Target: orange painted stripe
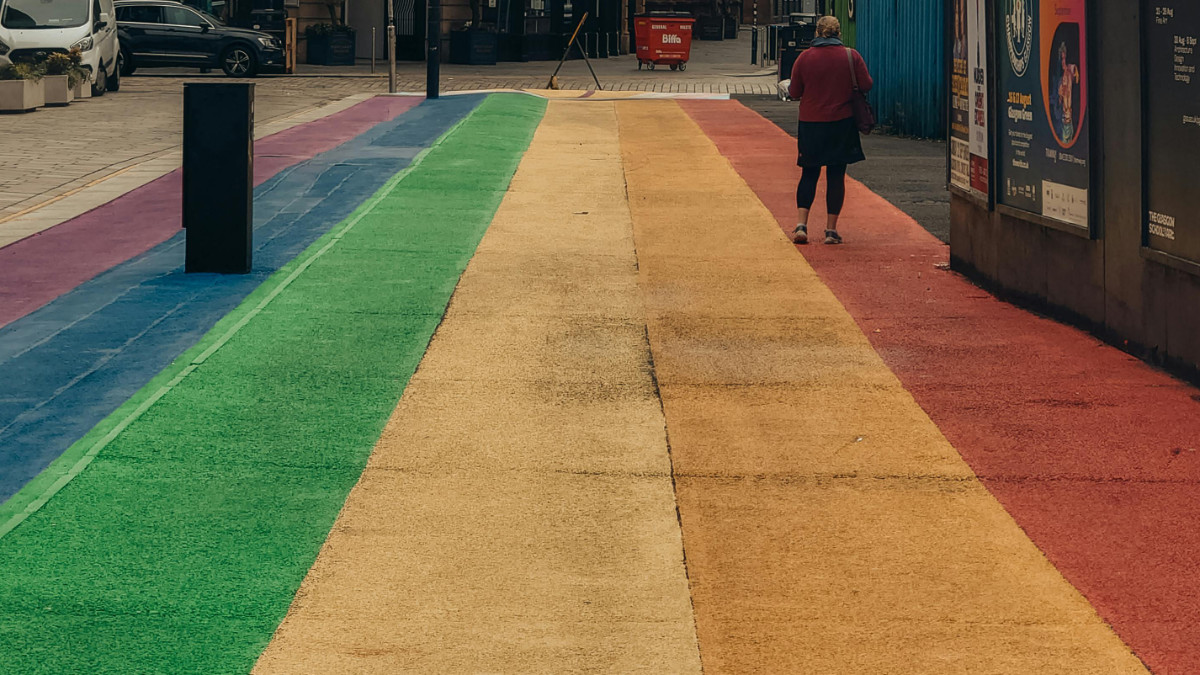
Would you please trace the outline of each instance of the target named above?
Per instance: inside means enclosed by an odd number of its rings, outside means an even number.
[[[852,318],[782,233],[777,222],[695,123],[673,102],[618,102],[622,148],[651,345],[667,421],[702,658],[707,672],[894,673],[963,672],[1144,672],[1143,667],[1075,589],[1067,583],[988,492],[875,352]]]

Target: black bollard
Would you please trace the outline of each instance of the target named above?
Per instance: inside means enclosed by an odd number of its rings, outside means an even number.
[[[427,72],[426,99],[435,99],[439,98],[440,80],[440,55],[441,33],[441,0],[428,0],[427,15]]]
[[[185,272],[190,273],[246,274],[250,272],[252,263],[253,159],[254,85],[249,83],[184,83],[183,163],[183,225],[186,230]]]

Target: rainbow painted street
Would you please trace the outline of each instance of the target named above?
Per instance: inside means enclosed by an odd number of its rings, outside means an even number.
[[[517,673],[1183,673],[1200,671],[1200,580],[1188,562],[1200,554],[1197,390],[1079,331],[1004,303],[946,269],[949,249],[885,199],[852,180],[841,246],[794,247],[795,141],[772,123],[728,97],[592,92],[511,92],[422,97],[379,96],[256,142],[254,269],[250,275],[184,274],[177,171],[0,250],[0,672]],[[1187,448],[1172,462],[1152,453]]]

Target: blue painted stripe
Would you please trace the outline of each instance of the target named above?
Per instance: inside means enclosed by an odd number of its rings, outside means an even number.
[[[246,275],[183,274],[184,236],[182,232],[144,254],[115,267],[33,313],[0,329],[0,501],[5,501],[199,339],[261,283],[355,209],[416,156],[479,104],[483,96],[473,95],[426,101],[392,121],[380,124],[347,143],[280,172],[255,190],[255,245],[253,273]]]

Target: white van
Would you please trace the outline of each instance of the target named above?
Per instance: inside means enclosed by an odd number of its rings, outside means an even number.
[[[119,51],[116,21],[112,0],[0,0],[0,64],[37,61],[55,52],[66,52],[75,47],[81,49],[83,65],[90,70],[93,95],[100,96],[106,91],[116,91],[120,88]]]

